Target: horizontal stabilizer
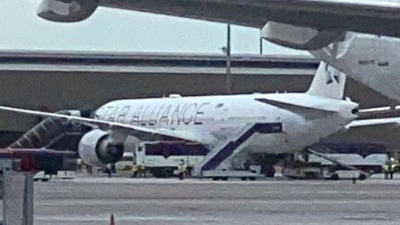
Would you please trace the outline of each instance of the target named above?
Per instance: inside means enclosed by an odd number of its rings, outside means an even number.
[[[381,126],[389,126],[387,125],[396,126],[400,126],[400,117],[397,117],[393,118],[386,118],[372,119],[356,120],[352,122],[346,126],[346,129],[362,127]]]
[[[381,107],[375,108],[363,109],[359,110],[359,119],[369,119],[383,117],[399,117],[400,115],[400,106],[391,107],[389,106],[387,107]]]
[[[254,100],[256,100],[260,102],[275,106],[284,109],[295,112],[297,112],[311,115],[312,114],[316,114],[320,115],[322,113],[333,113],[337,112],[335,110],[320,108],[298,104],[294,103],[294,102],[273,100],[265,98],[258,98]]]

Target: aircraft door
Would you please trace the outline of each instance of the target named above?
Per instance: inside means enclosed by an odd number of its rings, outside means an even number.
[[[215,122],[213,125],[213,126],[217,126],[217,130],[222,131],[226,132],[224,131],[230,130],[228,116],[228,112],[229,108],[224,104],[222,103],[220,103],[216,105],[215,109],[215,113],[213,113],[215,118]]]
[[[227,107],[220,107],[222,108],[217,108],[216,114],[216,118],[217,122],[221,124],[222,126],[222,124],[226,124],[228,119],[227,117],[228,109]]]
[[[400,40],[396,38],[384,37],[380,37],[376,36],[376,48],[375,46],[376,53],[376,63],[375,67],[377,72],[376,73],[375,79],[369,82],[375,86],[371,86],[378,90],[383,94],[387,96],[392,99],[397,99],[400,94],[400,89],[398,88],[400,85],[400,77],[398,73],[398,69],[399,67],[398,62],[400,59],[400,55],[398,50],[400,49]]]
[[[137,143],[135,147],[136,147],[135,155],[136,165],[140,166],[144,166],[145,164],[145,148],[146,144],[142,142],[138,144]]]
[[[375,56],[376,58],[375,63],[376,69],[379,75],[385,75],[389,73],[390,63],[389,61],[391,53],[393,52],[393,49],[391,45],[391,42],[385,37],[376,36],[375,41]]]

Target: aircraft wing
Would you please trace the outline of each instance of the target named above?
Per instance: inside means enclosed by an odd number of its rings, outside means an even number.
[[[400,148],[400,141],[398,137],[400,136],[400,117],[395,117],[393,118],[365,119],[366,120],[356,120],[352,122],[347,125],[345,130],[341,131],[328,137],[323,140],[324,142],[335,143],[339,143],[358,144],[363,143],[378,144],[382,144],[386,145],[390,149],[396,149]]]
[[[86,118],[66,115],[54,113],[50,113],[38,111],[15,108],[10,107],[0,106],[0,110],[35,116],[58,118],[65,119],[70,122],[77,123],[92,127],[97,128],[104,130],[112,130],[118,132],[123,132],[136,137],[142,140],[150,141],[157,140],[182,140],[190,142],[194,142],[204,144],[209,144],[215,141],[214,137],[210,134],[202,134],[190,132],[184,132],[166,129],[154,129],[137,126],[128,124],[124,124],[119,122],[106,121],[90,118]]]
[[[179,0],[137,0],[133,1],[117,0],[100,0],[100,6],[131,10],[159,14],[190,18],[218,22],[234,24],[258,28],[262,28],[269,20],[278,22],[324,30],[337,30],[335,29],[356,31],[364,33],[371,33],[388,36],[395,36],[400,37],[400,2],[397,0],[325,0],[232,0],[189,0],[185,1]]]
[[[98,7],[107,7],[181,17],[240,25],[258,28],[262,28],[268,21],[272,21],[305,27],[311,27],[320,30],[346,30],[390,36],[400,37],[400,0],[228,0],[165,0],[161,1],[157,0],[76,0],[72,1],[54,0],[43,0],[37,11],[39,16],[45,19],[58,22],[75,22],[85,20],[95,13]]]

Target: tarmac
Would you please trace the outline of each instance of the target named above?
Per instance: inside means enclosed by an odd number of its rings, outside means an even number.
[[[35,182],[35,224],[46,225],[54,224],[65,225],[89,225],[110,224],[110,215],[114,213],[116,225],[138,225],[215,224],[244,225],[263,224],[285,225],[300,224],[400,224],[400,175],[395,174],[399,177],[394,180],[383,180],[383,175],[378,175],[373,178],[353,184],[351,180],[327,181],[286,180],[281,178],[257,181],[242,181],[238,180],[220,181],[188,179],[182,181],[177,179],[132,178],[120,177],[92,177],[80,175],[71,180],[52,180],[48,182]]]

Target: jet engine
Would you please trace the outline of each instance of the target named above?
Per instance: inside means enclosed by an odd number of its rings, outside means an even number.
[[[89,132],[83,136],[79,143],[78,151],[81,158],[85,164],[92,166],[97,166],[101,167],[110,163],[115,163],[119,161],[123,158],[124,148],[124,143],[113,143],[109,136],[107,132],[97,129]]]
[[[37,15],[42,18],[50,21],[57,22],[78,22],[86,19],[90,17],[98,7],[98,0],[43,0],[37,10]]]
[[[322,31],[311,28],[305,27],[299,27],[281,23],[274,22],[270,21],[265,25],[261,31],[261,37],[273,43],[286,47],[302,50],[315,50],[320,49],[327,46],[335,41],[339,41],[344,38],[345,31],[341,30],[332,30],[334,31],[322,30]]]

